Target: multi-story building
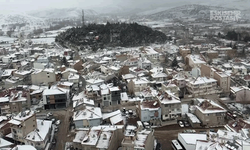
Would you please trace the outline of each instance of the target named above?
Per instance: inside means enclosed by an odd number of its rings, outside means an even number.
[[[227,110],[223,108],[223,107],[211,100],[200,99],[201,103],[196,106],[195,114],[199,119],[200,120],[202,125],[205,126],[209,127],[214,126],[219,126],[227,124],[225,118]]]
[[[179,52],[184,59],[188,54],[191,54],[191,50],[190,49],[183,46],[180,46],[179,48]]]
[[[142,125],[137,127],[135,126],[128,125],[125,130],[124,133],[124,137],[121,143],[122,150],[133,150],[137,149],[142,150],[152,150],[154,149],[154,145],[155,139],[153,133],[154,135],[154,130],[149,129],[143,130],[142,123],[139,123]]]
[[[35,147],[39,150],[45,149],[46,146],[49,141],[52,127],[52,121],[38,120],[37,121],[35,113],[33,111],[27,110],[28,111],[23,111],[19,113],[19,114],[9,121],[9,122],[11,125],[11,131],[13,140],[17,141],[15,142],[23,143],[27,145],[31,145]]]
[[[96,126],[89,129],[87,129],[77,130],[76,133],[75,137],[73,140],[73,148],[77,149],[88,150],[111,150],[115,150],[119,148],[123,139],[123,133],[124,127],[123,125],[120,125],[116,126]]]
[[[50,68],[45,68],[47,69],[40,70],[36,70],[31,74],[31,78],[32,84],[37,85],[43,84],[48,85],[49,85],[55,82],[56,80],[56,75],[54,69]]]
[[[153,125],[158,125],[160,124],[161,116],[161,109],[160,104],[158,100],[153,100],[151,101],[144,101],[139,104],[137,110],[139,117],[142,122],[150,122],[152,126]]]
[[[216,68],[203,64],[201,66],[201,76],[207,76],[205,77],[215,78],[213,79],[217,80],[218,85],[222,88],[224,92],[228,92],[230,91],[230,87],[231,79],[230,75],[229,75],[222,71]]]
[[[23,143],[25,143],[25,138],[30,132],[34,131],[37,127],[36,117],[34,112],[32,111],[26,110],[28,111],[23,111],[21,112],[11,120],[9,122],[11,125],[11,131],[13,140]]]
[[[205,95],[217,93],[222,92],[222,91],[218,89],[217,84],[217,80],[213,79],[214,78],[202,77],[199,77],[197,78],[190,79],[185,81],[187,81],[186,85],[187,91],[191,94],[195,96],[201,95]]]
[[[175,84],[173,83],[175,82],[168,81],[170,82],[165,82],[161,84],[161,88],[163,89],[161,89],[164,93],[166,91],[170,91],[172,93],[177,97],[179,97],[180,88]]]
[[[44,109],[50,109],[63,108],[67,107],[68,103],[68,93],[64,92],[66,91],[60,90],[59,88],[57,89],[45,89],[43,92],[43,101]]]
[[[135,78],[137,79],[133,79],[127,82],[129,83],[127,85],[129,94],[134,94],[136,92],[140,92],[146,88],[149,83],[149,81],[145,78]]]
[[[15,71],[13,75],[16,77],[20,77],[18,78],[22,79],[23,83],[30,84],[31,82],[31,75],[32,71],[30,70],[28,71]]]
[[[99,107],[85,106],[86,107],[81,110],[79,110],[75,112],[74,111],[73,120],[76,128],[86,128],[90,127],[99,126],[102,122],[102,113],[100,108]]]
[[[189,54],[191,55],[187,55],[186,58],[186,64],[192,68],[196,67],[200,68],[201,64],[206,64],[206,62],[202,56],[200,55],[195,55]]]
[[[167,93],[163,94],[159,96],[158,97],[160,103],[161,111],[161,119],[162,121],[175,120],[181,117],[182,111],[181,107],[182,108],[180,99],[172,94],[173,93]]]
[[[2,115],[14,113],[18,113],[24,110],[25,109],[29,108],[31,104],[30,95],[30,94],[29,90],[25,89],[22,87],[17,87],[15,88],[9,89],[4,91],[0,93],[0,110]]]

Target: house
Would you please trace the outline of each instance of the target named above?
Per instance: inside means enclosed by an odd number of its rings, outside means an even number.
[[[184,149],[189,150],[196,150],[196,144],[198,140],[203,140],[201,141],[207,140],[207,136],[206,134],[202,134],[186,133],[179,133],[178,136],[178,140],[184,148]]]
[[[155,82],[156,84],[160,84],[166,80],[167,78],[167,74],[163,72],[163,68],[157,68],[159,67],[155,68],[154,68],[150,70],[151,74],[150,73],[151,80]]]
[[[30,132],[34,131],[37,127],[36,117],[34,111],[26,110],[28,111],[23,111],[21,112],[8,122],[11,124],[11,131],[13,140],[17,141],[21,143],[25,143],[25,138]]]
[[[186,82],[186,86],[187,90],[189,93],[195,95],[193,96],[204,95],[216,93],[223,92],[217,88],[217,80],[213,79],[214,78],[203,77],[199,77],[195,79],[187,79]]]
[[[173,93],[167,92],[169,93],[161,94],[158,96],[157,97],[159,101],[161,109],[161,120],[163,121],[176,120],[181,117],[182,112],[182,108],[180,99],[172,94]]]
[[[154,48],[147,46],[149,47],[143,47],[140,49],[142,54],[150,59],[154,59],[158,60],[159,58],[159,53],[153,49]]]
[[[197,118],[198,117],[191,113],[186,113],[186,118],[187,116],[188,121],[193,128],[199,128],[201,123],[200,120]]]
[[[66,68],[65,70],[61,72],[62,75],[62,79],[68,79],[71,74],[77,74],[78,72],[78,71],[72,68]]]
[[[174,83],[173,81],[169,81],[161,83],[161,90],[164,91],[162,92],[169,91],[175,95],[177,97],[179,97],[180,88],[175,84]]]
[[[154,134],[154,130],[146,129],[143,128],[142,123],[139,124],[138,127],[130,125],[127,126],[124,132],[124,137],[121,143],[121,150],[135,149],[146,150],[153,150],[154,148],[154,143],[155,139]],[[138,124],[138,122],[136,123]]]
[[[20,78],[23,82],[24,83],[28,84],[31,83],[31,75],[32,71],[31,70],[27,71],[23,70],[17,70],[19,71],[15,71],[13,74],[14,77],[16,77]]]
[[[45,149],[46,146],[50,139],[50,137],[52,130],[52,121],[45,120],[41,120],[37,119],[36,121],[37,126],[36,129],[35,129],[26,135],[25,142],[23,142],[27,145],[31,145],[37,148],[38,149]]]
[[[191,54],[187,55],[185,60],[187,65],[191,67],[192,68],[196,67],[200,68],[201,64],[206,64],[206,62],[202,56],[200,55],[196,55]]]
[[[72,99],[73,103],[73,106],[74,110],[83,110],[81,109],[85,108],[85,106],[94,106],[95,104],[93,100],[89,99],[88,99],[84,93],[84,92],[84,91],[77,94],[74,95]]]
[[[83,68],[82,64],[83,64],[82,60],[78,60],[74,61],[71,65],[71,68],[73,68],[78,71],[82,70]]]
[[[246,67],[242,65],[243,66],[238,66],[234,65],[236,66],[232,66],[232,73],[235,74],[239,73],[240,74],[247,75],[247,68]]]
[[[205,77],[215,78],[213,79],[217,80],[218,85],[222,88],[224,92],[230,92],[231,76],[224,72],[216,68],[203,64],[202,63],[200,70],[201,68],[201,76],[207,76]]]
[[[19,114],[9,121],[9,122],[11,125],[11,131],[13,140],[18,141],[16,142],[24,143],[27,145],[31,145],[38,149],[45,149],[46,146],[50,138],[50,135],[52,127],[52,121],[36,119],[35,113],[32,111],[28,110],[26,111],[20,112]]]
[[[201,99],[201,103],[196,106],[195,114],[199,119],[200,120],[202,125],[205,126],[209,127],[214,126],[219,126],[227,124],[225,118],[227,110],[223,108],[223,107],[211,100],[207,100]]]
[[[245,104],[249,104],[250,102],[250,89],[247,87],[244,86],[240,87],[231,87],[231,95],[229,95],[233,98],[235,98],[235,102]]]
[[[6,150],[10,150],[14,145],[14,143],[8,141],[2,138],[0,138],[1,143],[0,144],[0,149]],[[32,148],[31,150],[33,150]],[[34,150],[36,150],[35,148]],[[24,149],[23,148],[23,150],[24,150]]]
[[[23,84],[23,80],[21,78],[12,76],[9,78],[4,80],[4,88],[7,89],[15,86],[22,85]]]
[[[1,79],[4,80],[2,79],[6,79],[13,75],[16,70],[17,69],[5,69],[1,75]]]
[[[48,64],[49,64],[49,61],[48,57],[44,56],[39,56],[35,62],[33,63],[33,67],[36,69],[45,69]]]
[[[50,68],[46,68],[44,69],[36,70],[31,74],[31,78],[32,84],[37,85],[43,84],[47,85],[51,85],[52,83],[56,82],[56,75],[54,69]]]
[[[43,92],[43,100],[42,100],[44,107],[44,109],[52,109],[63,108],[67,107],[68,103],[68,93],[67,93],[64,91],[58,88],[59,89],[45,89]]]
[[[144,122],[150,122],[151,125],[158,125],[160,124],[161,116],[161,109],[160,104],[158,100],[155,100],[151,101],[144,101],[140,103],[139,104],[137,110],[137,112],[141,121]]]
[[[85,106],[85,108],[81,110],[79,110],[75,112],[74,112],[73,116],[73,120],[76,128],[86,128],[90,127],[99,126],[102,122],[102,113],[100,108],[99,107]]]
[[[0,134],[1,132],[2,136],[5,136],[11,133],[11,131],[10,124],[8,123],[10,119],[8,117],[4,116],[0,116]]]
[[[184,46],[179,46],[179,52],[184,59],[187,55],[191,54],[191,50],[188,48]]]
[[[128,89],[128,93],[130,94],[134,94],[135,92],[139,92],[143,90],[149,83],[149,81],[145,78],[141,77],[143,78],[138,78],[138,77],[135,79],[131,79],[130,82],[129,80],[127,85]]]
[[[149,69],[147,70],[151,69],[152,64],[148,59],[144,57],[140,57],[138,61],[138,68],[145,69]]]
[[[73,145],[72,145],[74,149],[93,149],[97,150],[100,149],[111,150],[115,150],[119,148],[123,139],[123,130],[124,126],[123,125],[113,126],[108,126],[102,125],[100,126],[96,126],[89,129],[85,129],[77,130],[76,133],[75,137],[73,140]]]
[[[22,111],[23,111],[23,109],[29,108],[31,104],[30,95],[30,94],[29,90],[25,89],[22,87],[15,87],[17,88],[13,88],[5,90],[0,93],[0,110],[2,115],[4,115],[14,113],[18,113]]]
[[[213,50],[218,52],[218,57],[221,58],[225,58],[230,57],[231,58],[235,57],[236,53],[236,50],[235,50],[230,47],[224,47],[216,46],[218,47],[214,47]]]
[[[116,105],[121,103],[120,100],[121,102],[120,92],[121,94],[121,89],[119,87],[115,86],[114,87],[110,87],[109,90],[110,90],[111,96],[112,105]]]

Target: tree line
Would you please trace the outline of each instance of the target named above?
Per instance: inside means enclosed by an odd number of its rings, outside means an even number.
[[[82,27],[74,27],[60,34],[56,37],[56,42],[59,42],[60,44],[65,46],[69,44],[71,45],[78,46],[90,46],[94,50],[108,46],[112,47],[113,46],[120,46],[125,47],[136,46],[147,45],[153,43],[164,43],[167,39],[166,35],[163,33],[159,31],[154,30],[148,27],[140,25],[136,23],[129,23],[131,24],[123,23],[111,23],[107,22],[107,24],[90,24],[86,26]]]

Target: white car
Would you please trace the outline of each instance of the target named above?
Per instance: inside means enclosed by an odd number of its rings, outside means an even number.
[[[55,124],[58,125],[61,123],[60,119],[59,121],[58,119]]]
[[[181,128],[185,127],[184,126],[184,123],[181,121],[178,122],[178,123]]]

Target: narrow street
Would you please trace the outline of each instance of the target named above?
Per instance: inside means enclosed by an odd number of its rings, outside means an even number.
[[[55,146],[54,145],[54,149],[52,147],[52,150],[59,150],[63,150],[64,148],[65,143],[69,140],[66,139],[68,138],[70,122],[69,119],[71,115],[72,117],[72,113],[70,108],[66,108],[68,109],[53,110],[49,110],[53,113],[53,115],[57,120],[61,120],[61,122],[59,126],[58,125],[58,130],[55,134],[55,137],[57,142]]]

